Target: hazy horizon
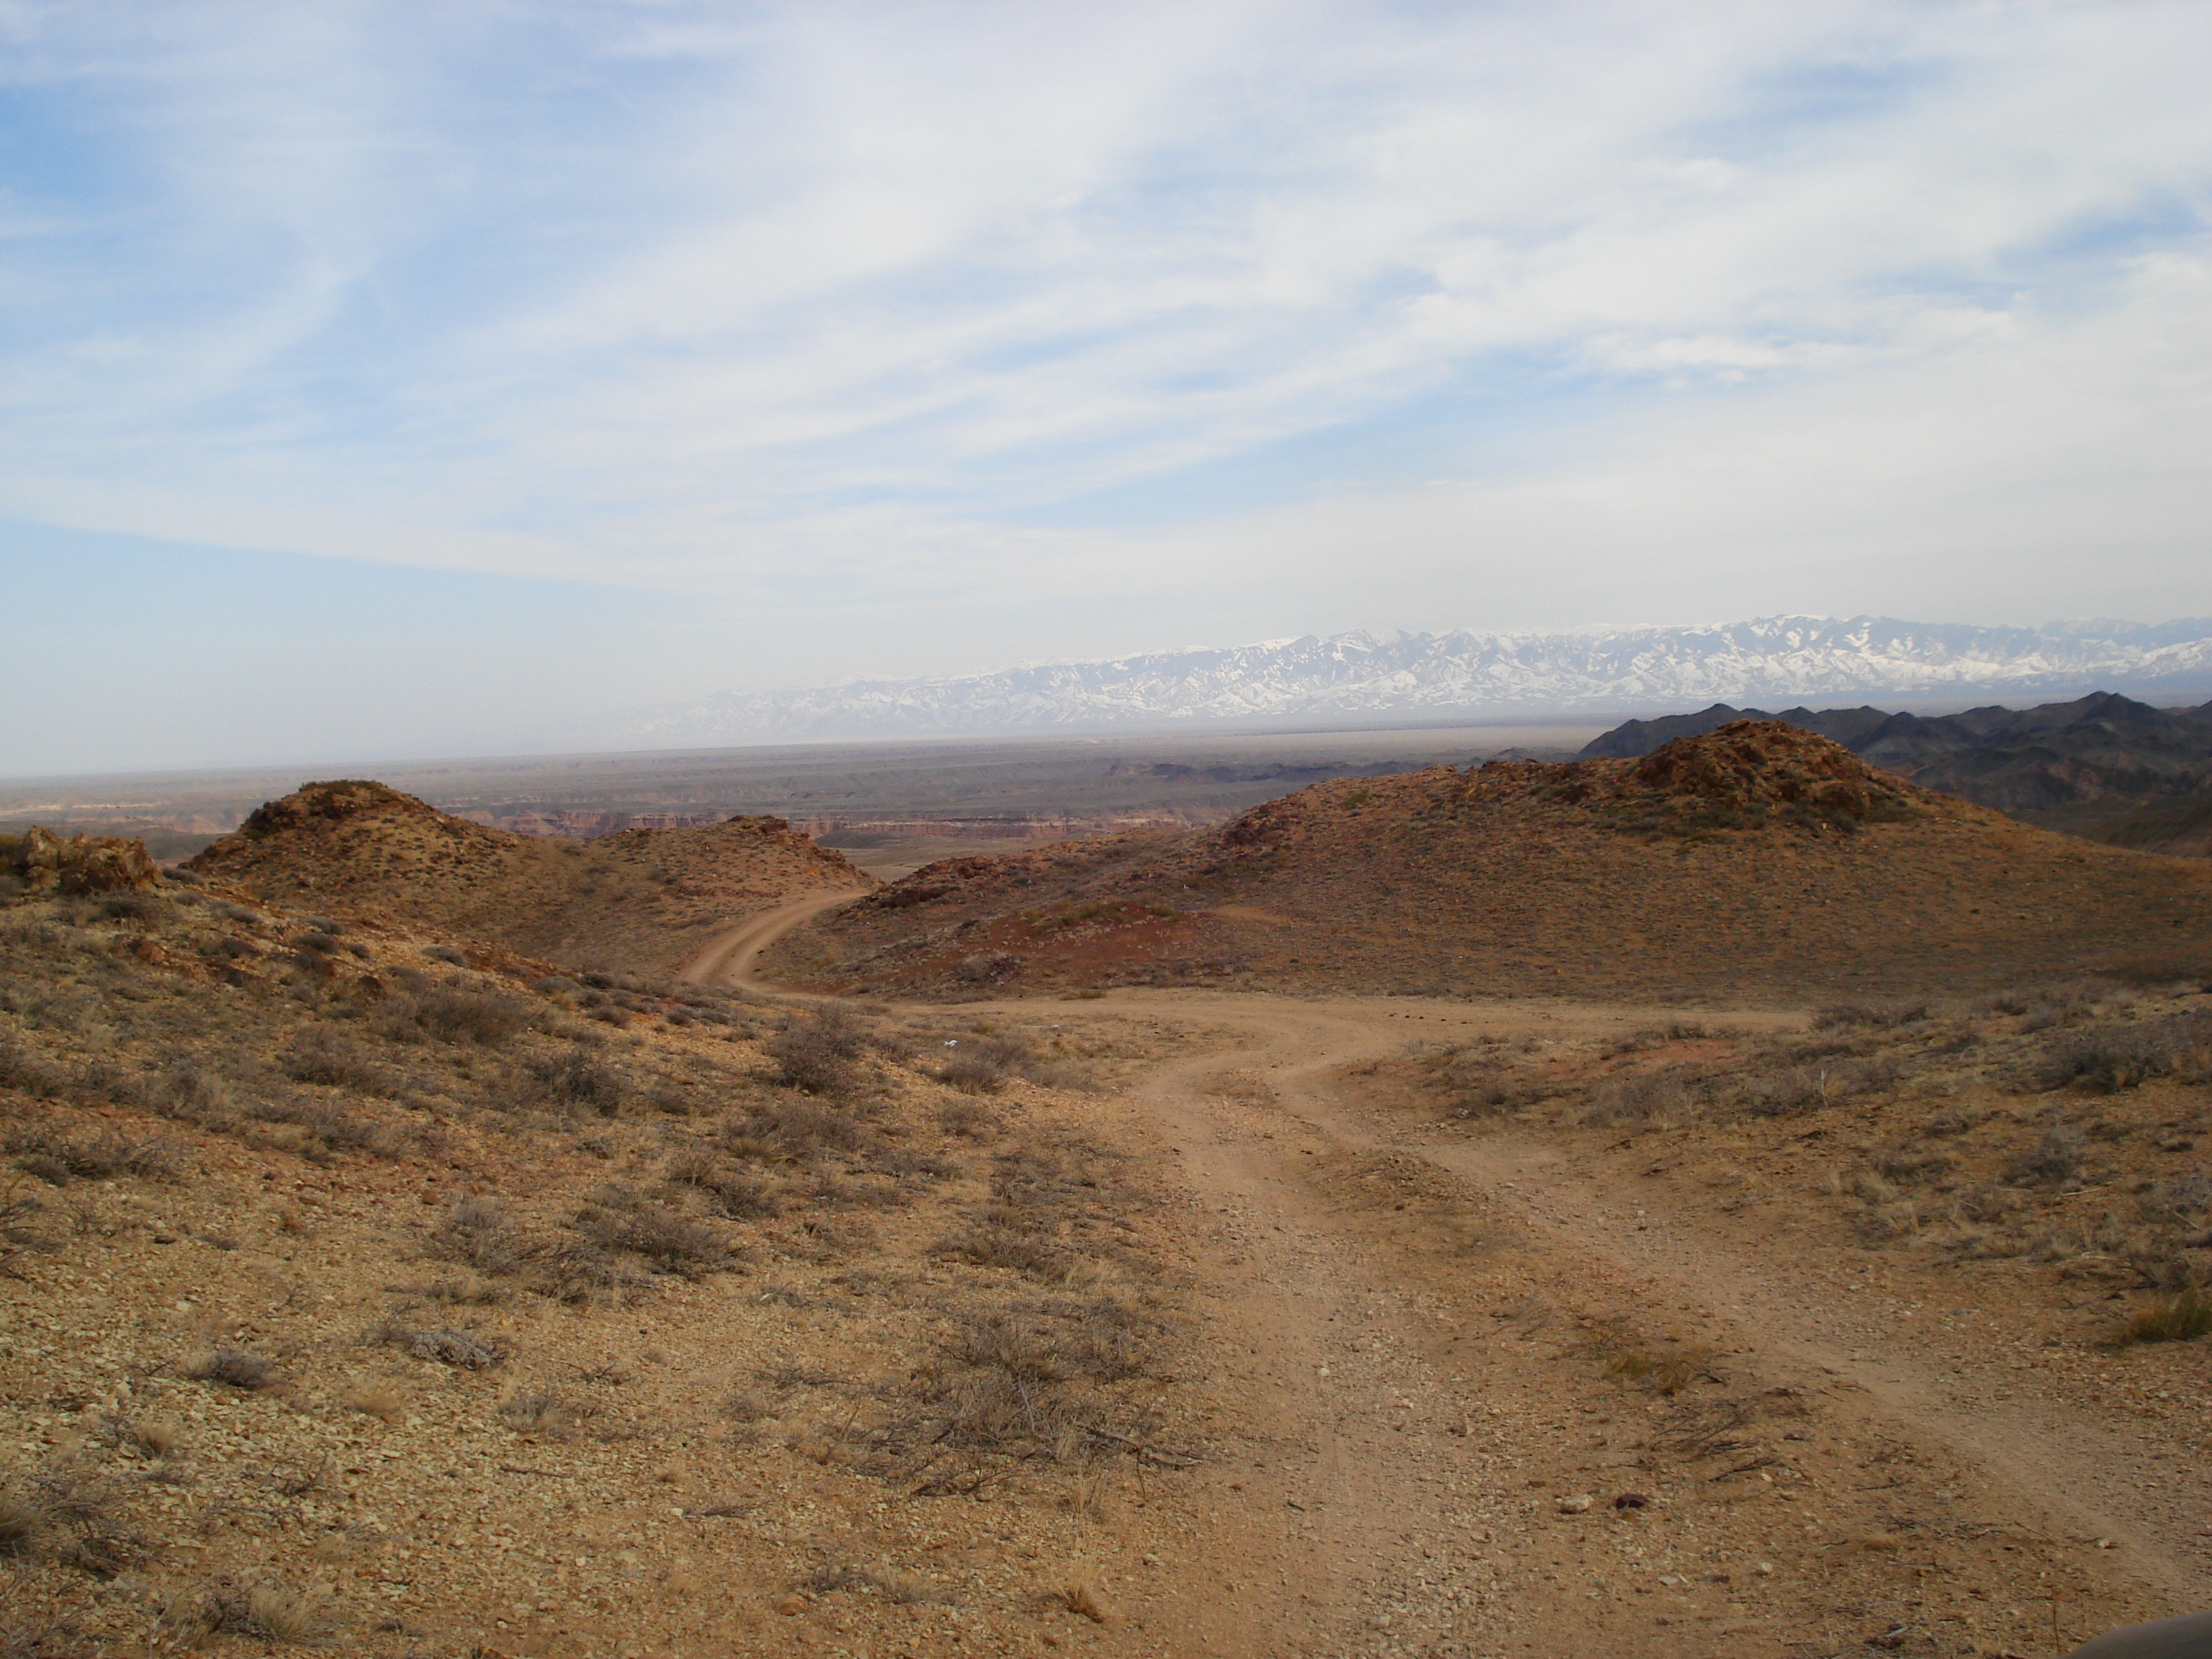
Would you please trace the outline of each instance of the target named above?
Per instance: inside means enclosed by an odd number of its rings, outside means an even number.
[[[1287,709],[1230,716],[1143,714],[1045,724],[747,732],[740,740],[662,740],[642,727],[627,741],[595,744],[565,740],[629,720],[713,705],[732,694],[715,693],[688,702],[605,709],[599,720],[517,733],[471,733],[446,745],[414,750],[327,748],[287,753],[234,752],[219,757],[133,765],[0,771],[0,784],[258,775],[311,769],[437,766],[444,763],[635,759],[653,756],[768,754],[775,751],[903,750],[933,744],[954,750],[1064,742],[1146,745],[1194,740],[1445,731],[1515,732],[1520,743],[1548,728],[1581,730],[1586,736],[1622,720],[1693,712],[1721,702],[1749,708],[1879,706],[1891,711],[1936,715],[1995,704],[2027,708],[2112,690],[2157,706],[2191,706],[2212,696],[2212,665],[2193,678],[2169,687],[2128,686],[2108,675],[2007,687],[1966,682],[1943,689],[1765,687],[1571,701],[1469,703],[1402,702],[1355,708]],[[1309,635],[1291,640],[1026,665],[899,684],[953,686],[1036,668],[1118,667],[1158,658],[1229,656],[1315,640]],[[2191,625],[2212,641],[2212,618],[2161,624],[2075,617],[2047,624],[2051,632],[2075,627],[2147,631]],[[1598,641],[1649,629],[1590,629],[1518,637],[1550,642],[1575,639]],[[1373,630],[1377,638],[1437,638],[1468,630]],[[797,696],[883,684],[858,678],[827,687],[781,689]],[[1848,620],[1791,617],[1758,619],[1767,623]],[[1746,624],[1708,624],[1715,634]]]
[[[1250,3],[1087,9],[669,3],[464,9],[404,3],[276,9],[203,0],[89,9],[22,0],[0,9],[1,404],[0,639],[30,705],[0,739],[0,775],[106,772],[276,754],[398,755],[684,699],[1394,628],[1549,634],[1787,614],[1942,618],[1986,625],[2211,615],[2212,114],[2197,86],[2212,12],[2181,3],[1464,6]]]

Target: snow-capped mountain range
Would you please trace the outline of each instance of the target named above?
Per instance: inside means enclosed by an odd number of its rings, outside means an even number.
[[[817,689],[711,696],[696,702],[626,711],[564,732],[569,741],[610,748],[714,746],[809,738],[1095,730],[1224,721],[1632,712],[1698,708],[1716,702],[2004,698],[2108,690],[2141,695],[2212,696],[2212,617],[2154,625],[2100,620],[2015,629],[1921,623],[1886,618],[1776,617],[1710,628],[1632,628],[1591,634],[1344,633],[1215,649],[1154,653],[1108,660],[1052,663],[951,678],[854,682]]]

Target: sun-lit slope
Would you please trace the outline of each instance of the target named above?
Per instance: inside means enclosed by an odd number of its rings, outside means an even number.
[[[380,783],[345,781],[310,784],[257,810],[240,829],[191,860],[191,869],[300,906],[389,916],[487,939],[569,965],[665,968],[732,921],[814,890],[868,890],[875,879],[773,817],[742,817],[697,828],[625,830],[583,841],[520,836],[460,820]]]
[[[1006,858],[940,862],[817,921],[774,952],[764,967],[794,981],[888,992],[1146,983],[1297,984],[1357,990],[1787,995],[1942,982],[2154,958],[2212,963],[2212,866],[2086,844],[1907,784],[1826,739],[1772,722],[1740,722],[1632,760],[1504,763],[1324,783],[1258,807],[1208,832],[1068,843]]]

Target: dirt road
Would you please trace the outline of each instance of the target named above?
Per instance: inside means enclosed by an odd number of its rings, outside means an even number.
[[[1152,1594],[1153,1617],[1182,1632],[1167,1651],[1217,1654],[1668,1656],[2059,1653],[2105,1627],[2212,1605],[2212,1494],[2199,1449],[2116,1407],[2098,1411],[2039,1387],[2034,1359],[1984,1296],[1951,1286],[1952,1305],[1861,1259],[1802,1259],[1735,1234],[1699,1204],[1657,1199],[1636,1172],[1504,1132],[1413,1120],[1357,1104],[1341,1084],[1346,1070],[1423,1040],[1625,1030],[1656,1022],[1660,1011],[1589,1006],[1128,991],[1081,1006],[1085,1020],[1181,1021],[1236,1035],[1235,1049],[1158,1066],[1101,1120],[1177,1155],[1209,1372],[1230,1419],[1199,1480],[1224,1520]],[[835,895],[759,918],[703,955],[697,971],[744,985],[757,951]]]

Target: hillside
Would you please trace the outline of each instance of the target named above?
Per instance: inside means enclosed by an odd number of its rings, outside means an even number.
[[[2169,803],[2212,787],[2212,707],[2160,708],[2107,691],[2072,701],[2020,710],[1992,706],[1934,718],[1866,707],[1814,711],[1800,706],[1778,714],[1717,704],[1693,714],[1625,722],[1585,745],[1584,758],[1638,757],[1678,738],[1698,735],[1740,719],[1777,720],[1839,742],[1862,758],[1922,785],[2069,833],[2148,850],[2202,855],[2203,836],[2191,834],[2185,808],[2178,819]]]
[[[2083,967],[2212,962],[2212,868],[2087,844],[2027,826],[1875,769],[1831,741],[1779,723],[1736,722],[1638,758],[1439,767],[1395,778],[1326,782],[1257,807],[1214,830],[1063,844],[995,860],[947,860],[817,920],[769,956],[769,970],[808,985],[916,994],[1173,983],[1423,992],[1792,998],[1903,989]]]
[[[775,1639],[947,1657],[1036,1629],[1038,1591],[1095,1582],[1103,1510],[1146,1458],[1148,1510],[1110,1542],[1151,1561],[1182,1533],[1219,1528],[1187,1472],[1212,1399],[1169,1375],[1184,1334],[1149,1192],[1097,1142],[1098,1103],[1030,1080],[1082,1081],[1054,1036],[1002,1030],[986,1066],[941,1081],[945,1030],[769,1010],[743,995],[629,973],[574,979],[415,927],[324,918],[153,871],[136,843],[76,844],[0,842],[0,1653],[23,1659],[128,1653],[326,1651],[389,1659],[758,1651]],[[1150,1574],[1145,1597],[1188,1602],[1199,1592],[1176,1572]],[[988,1486],[990,1504],[915,1502]]]
[[[1770,1659],[1781,1630],[1806,1652],[2033,1653],[2208,1600],[2201,1420],[2206,1220],[2207,1012],[2194,987],[2075,983],[1793,1012],[1738,1009],[1714,1025],[1632,1005],[1144,994],[994,1006],[810,1009],[636,972],[578,974],[417,926],[264,902],[213,878],[161,872],[136,843],[31,835],[0,848],[0,1641],[9,1659],[305,1650],[392,1659],[1078,1652],[1108,1659],[1533,1652],[1625,1659]],[[1653,770],[1547,768],[1548,798],[1631,840],[1877,837],[1929,823],[1913,793],[1753,733],[1689,747]],[[1332,789],[1253,816],[1227,849],[1291,866],[1374,805]]]
[[[312,783],[254,811],[240,828],[188,861],[191,871],[292,905],[397,920],[483,940],[574,967],[668,968],[733,920],[813,890],[870,888],[874,879],[773,817],[744,817],[684,829],[634,829],[584,840],[533,837],[470,823],[377,782],[340,781]]]

